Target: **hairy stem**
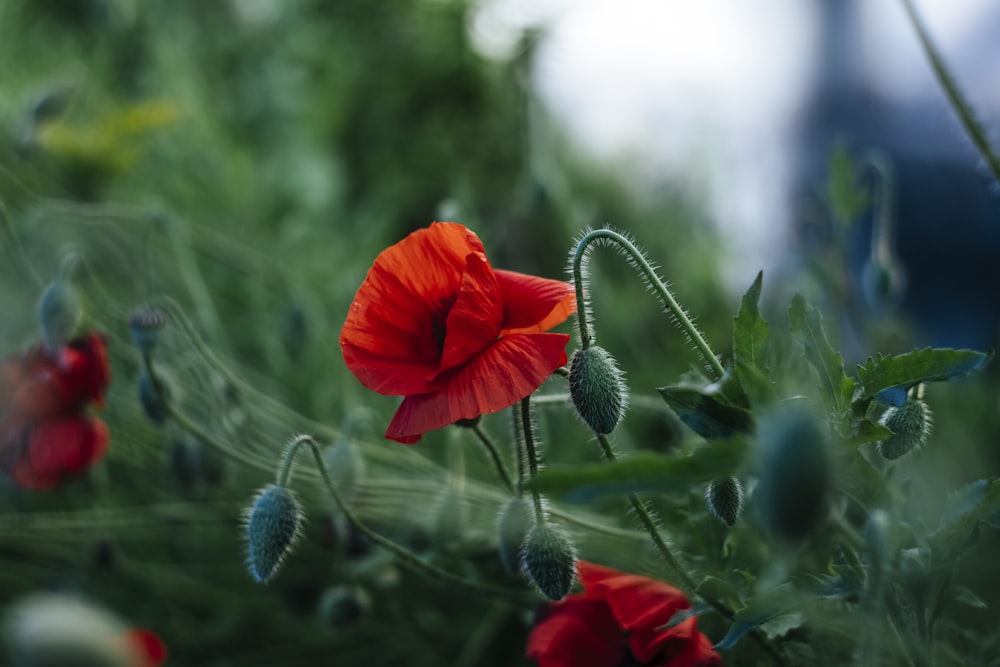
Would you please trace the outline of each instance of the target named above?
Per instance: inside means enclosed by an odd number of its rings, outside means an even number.
[[[579,240],[573,254],[572,270],[577,302],[577,320],[582,349],[590,347],[592,337],[585,302],[583,270],[582,264],[588,247],[595,242],[600,241],[614,245],[630,259],[636,269],[645,279],[690,338],[698,352],[720,377],[724,376],[725,370],[718,358],[687,314],[679,304],[669,289],[646,259],[643,253],[624,235],[608,229],[599,229],[588,232]]]
[[[482,428],[479,422],[472,429],[476,436],[486,449],[490,457],[497,472],[504,484],[512,494],[516,495],[516,490],[507,472],[497,449],[495,445]]]

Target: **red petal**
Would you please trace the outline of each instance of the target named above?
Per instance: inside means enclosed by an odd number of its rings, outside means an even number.
[[[497,270],[496,275],[503,293],[504,305],[504,317],[503,326],[506,333],[525,333],[545,331],[565,321],[576,309],[575,293],[573,287],[567,282],[537,277],[509,271]]]
[[[126,631],[126,641],[137,655],[139,662],[139,667],[159,667],[166,662],[168,651],[163,641],[152,631],[139,628],[133,628]]]
[[[641,576],[621,573],[611,569],[582,561],[579,565],[580,576],[588,596],[606,601],[616,620],[629,635],[629,645],[635,658],[641,662],[652,660],[666,641],[675,637],[680,639],[691,638],[696,619],[692,618],[670,629],[658,632],[657,628],[663,626],[679,611],[690,608],[690,604],[683,592],[664,583]]]
[[[66,418],[38,425],[32,433],[26,454],[18,462],[13,475],[18,484],[25,488],[40,490],[51,488],[89,468],[101,459],[106,452],[108,443],[108,430],[101,420],[81,416]]]
[[[404,395],[427,392],[436,388],[430,380],[439,368],[441,359],[440,342],[448,312],[456,299],[469,254],[484,251],[479,239],[465,227],[454,223],[436,223],[425,229],[416,231],[378,256],[356,295],[341,333],[340,341],[346,365],[367,388],[386,395]]]
[[[467,266],[454,304],[447,318],[446,330],[439,373],[448,371],[462,365],[497,341],[503,320],[501,292],[493,270],[484,254],[472,253],[467,258]]]
[[[574,595],[557,604],[550,606],[550,613],[534,627],[529,637],[526,652],[527,657],[536,661],[539,667],[618,667],[625,653],[625,636],[614,620],[607,605],[600,601],[588,599],[581,595]]]
[[[110,381],[111,372],[102,335],[92,333],[87,336],[70,342],[66,352],[77,352],[70,359],[69,366],[64,369],[64,376],[69,392],[66,399],[80,402],[87,400],[103,407],[104,393]]]
[[[407,396],[394,416],[386,432],[386,437],[404,443],[415,443],[423,433],[452,424],[461,419],[468,419],[507,408],[535,391],[551,374],[555,369],[566,363],[565,348],[570,336],[562,334],[538,333],[505,336],[444,379],[441,389],[430,393]]]
[[[18,363],[5,364],[4,383],[13,385],[0,393],[9,397],[12,409],[37,421],[77,412],[89,401],[103,406],[103,396],[110,379],[110,369],[102,337],[93,333],[85,337],[76,339],[53,355],[41,347],[31,348]]]

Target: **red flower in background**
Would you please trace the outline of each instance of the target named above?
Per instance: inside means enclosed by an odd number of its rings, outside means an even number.
[[[340,340],[345,362],[362,384],[378,393],[405,397],[387,429],[386,438],[412,444],[428,431],[508,407],[535,391],[553,371],[566,363],[567,334],[542,333],[562,322],[577,309],[572,287],[566,282],[492,269],[479,238],[464,226],[441,221],[414,233],[379,254],[353,301]]]
[[[9,357],[0,364],[0,468],[23,488],[37,490],[50,489],[79,474],[101,460],[107,450],[108,433],[103,421],[83,414],[89,404],[103,405],[104,393],[110,380],[110,369],[102,338],[95,333],[74,340],[61,349],[50,351],[42,346],[36,346],[20,357]]]
[[[659,630],[678,612],[692,606],[682,592],[664,583],[580,560],[578,569],[585,592],[548,605],[545,616],[533,629],[528,641],[527,656],[535,660],[540,667],[618,667],[622,665],[641,665],[651,667],[714,667],[723,665],[722,659],[705,636],[696,630],[697,619],[693,616],[670,628]]]

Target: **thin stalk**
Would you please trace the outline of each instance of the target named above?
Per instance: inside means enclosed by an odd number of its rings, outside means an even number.
[[[949,71],[930,37],[911,0],[902,0],[902,3],[937,79],[972,142],[985,161],[995,180],[1000,184],[1000,159],[994,151],[982,126],[976,118],[971,106],[959,88],[955,79]]]
[[[535,448],[531,421],[530,396],[525,398],[519,403],[520,417],[520,434],[528,469],[528,478],[532,478],[538,473],[538,460]],[[532,490],[532,494],[537,524],[545,523],[545,514],[540,495],[536,490]]]
[[[585,301],[583,271],[582,265],[588,247],[594,242],[602,241],[615,245],[632,262],[635,269],[641,274],[687,334],[699,353],[720,378],[725,374],[725,369],[702,335],[641,251],[624,235],[609,229],[597,229],[589,232],[582,237],[575,248],[572,260],[572,271],[578,306],[577,313],[577,320],[582,349],[587,349],[591,344],[592,338]]]
[[[458,576],[424,561],[408,549],[376,532],[363,523],[344,500],[331,479],[317,442],[310,435],[299,435],[293,439],[285,451],[293,454],[301,444],[308,446],[312,453],[316,466],[329,493],[346,519],[360,532],[374,542],[396,555],[404,565],[419,573],[438,580],[470,591],[502,597],[509,600],[523,603],[533,599],[521,591],[499,588],[471,581]]]
[[[493,442],[482,428],[481,423],[477,423],[472,429],[476,436],[486,449],[500,478],[504,484],[512,494],[517,495],[516,490],[507,472],[497,449]]]

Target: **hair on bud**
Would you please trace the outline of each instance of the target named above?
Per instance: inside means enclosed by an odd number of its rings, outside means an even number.
[[[877,443],[876,449],[881,456],[888,460],[895,460],[910,452],[920,448],[926,441],[932,427],[932,416],[928,405],[921,397],[911,396],[900,406],[889,407],[878,421],[892,432],[891,436]]]
[[[571,360],[569,379],[571,399],[578,415],[591,429],[600,434],[609,434],[618,426],[627,407],[627,388],[623,378],[623,373],[612,356],[601,346],[592,346],[588,348],[576,350]]]
[[[537,590],[550,600],[557,601],[565,597],[570,591],[576,578],[576,550],[567,533],[560,528],[541,521],[528,530],[522,547],[521,560],[522,573]]]
[[[132,339],[135,344],[144,355],[150,354],[159,342],[160,334],[168,322],[166,313],[156,307],[144,307],[133,312],[127,321]]]
[[[246,562],[250,573],[258,583],[266,583],[275,573],[291,550],[300,533],[303,517],[299,504],[291,490],[284,486],[269,485],[258,493],[246,515],[247,558]]]
[[[496,525],[499,555],[502,564],[508,573],[514,574],[519,571],[522,552],[522,546],[528,533],[534,525],[534,516],[528,501],[523,498],[515,497],[510,500],[499,513]]]
[[[707,506],[714,516],[729,526],[733,526],[742,513],[744,502],[744,492],[741,482],[734,475],[726,478],[711,482],[706,489],[705,495]]]

